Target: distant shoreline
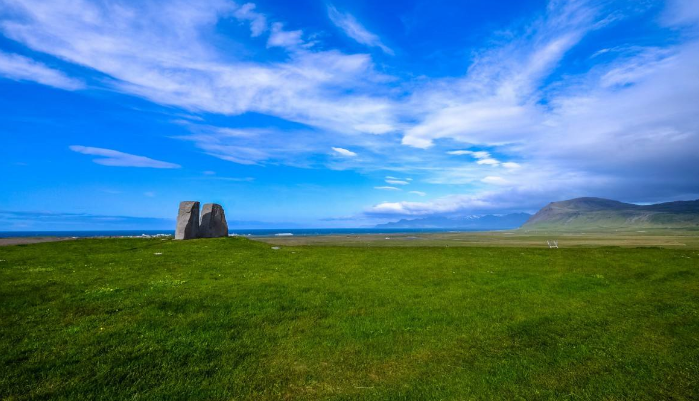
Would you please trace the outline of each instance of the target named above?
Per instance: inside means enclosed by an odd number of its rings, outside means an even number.
[[[442,229],[438,228],[397,228],[393,229],[385,228],[313,228],[295,229],[282,228],[278,229],[230,229],[228,234],[232,236],[255,237],[302,236],[349,235],[392,234],[437,233],[483,232],[494,230],[459,229],[449,228]],[[137,237],[174,236],[174,230],[105,230],[83,231],[10,231],[0,232],[0,238],[21,238],[44,237],[91,238],[104,237]]]

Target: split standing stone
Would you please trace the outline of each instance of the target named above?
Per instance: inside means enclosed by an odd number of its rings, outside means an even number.
[[[221,205],[217,204],[210,204],[212,203],[203,205],[201,219],[199,230],[199,237],[203,238],[228,237],[228,227],[224,211]]]
[[[184,201],[180,203],[178,214],[175,239],[180,240],[193,239],[198,237],[199,229],[199,215],[200,203],[196,201]]]

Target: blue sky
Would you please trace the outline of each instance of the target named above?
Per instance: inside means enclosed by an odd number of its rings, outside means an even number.
[[[5,230],[144,228],[169,228],[181,199],[222,203],[229,221],[262,222],[280,226],[353,227],[432,215],[464,215],[536,210],[549,202],[580,196],[598,196],[636,203],[699,199],[699,2],[692,0],[652,1],[286,1],[233,2],[224,0],[166,1],[0,0],[0,206],[0,220]]]

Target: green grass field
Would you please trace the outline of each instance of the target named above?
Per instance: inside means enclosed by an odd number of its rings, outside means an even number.
[[[580,232],[526,230],[518,229],[516,230],[480,232],[460,232],[388,234],[294,236],[276,236],[260,237],[256,239],[275,245],[288,246],[309,245],[367,247],[393,247],[397,246],[408,247],[424,246],[455,247],[529,247],[548,248],[546,240],[557,240],[561,247],[601,247],[606,246],[635,247],[653,247],[699,249],[699,229],[659,229]]]
[[[272,249],[270,244],[238,238],[180,241],[153,239],[98,239],[0,247],[0,399],[154,399],[275,400],[279,399],[390,400],[541,399],[564,400],[687,400],[699,398],[699,249],[606,247],[549,249],[522,247],[365,247],[301,246]]]

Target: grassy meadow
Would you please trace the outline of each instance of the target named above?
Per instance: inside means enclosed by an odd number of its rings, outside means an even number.
[[[461,247],[523,247],[548,248],[547,240],[557,240],[561,247],[607,247],[611,246],[628,247],[657,247],[686,249],[691,248],[699,248],[699,229],[666,229],[616,230],[581,232],[546,230],[531,230],[517,229],[513,230],[478,232],[405,233],[346,235],[290,236],[276,236],[260,237],[256,239],[275,245],[288,246],[309,245],[367,247],[414,247],[418,246]]]
[[[498,247],[394,246],[280,246],[238,238],[179,241],[166,239],[94,239],[0,247],[0,400],[52,399],[359,400],[538,400],[686,400],[699,399],[699,247],[587,247],[552,249],[518,246]]]

